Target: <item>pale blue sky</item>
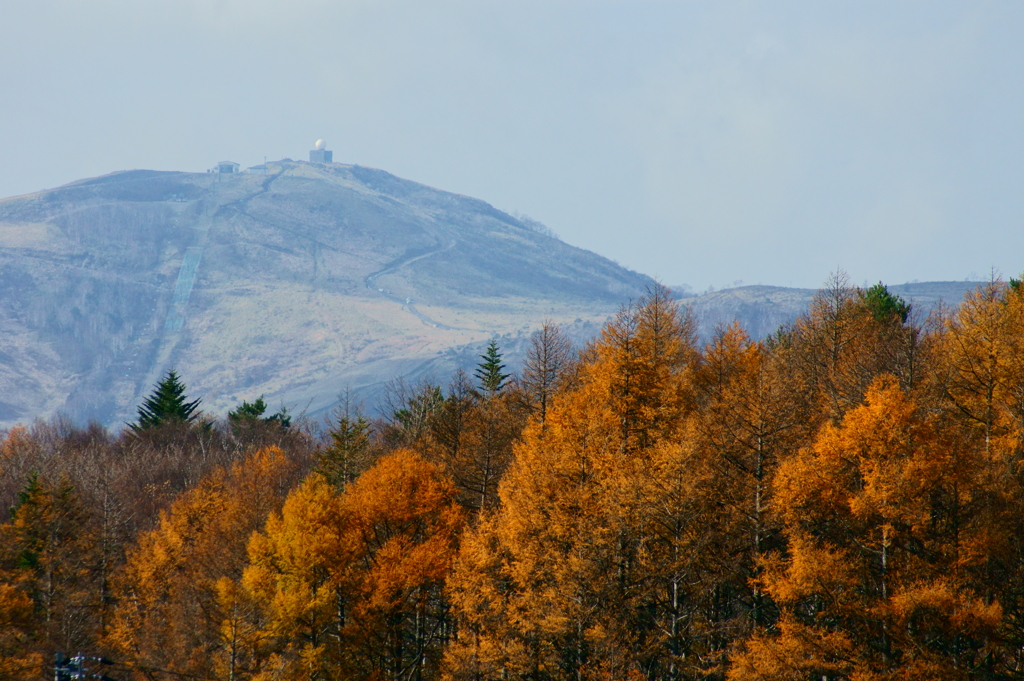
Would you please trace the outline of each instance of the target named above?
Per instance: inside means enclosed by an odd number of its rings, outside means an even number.
[[[959,279],[995,270],[1009,276],[1024,270],[1024,2],[934,2],[411,2],[320,0],[0,0],[0,197],[24,193],[124,168],[202,171],[223,158],[251,166],[267,158],[303,158],[321,136],[339,161],[374,166],[432,186],[481,198],[504,210],[524,212],[548,224],[568,242],[596,251],[636,270],[699,289],[738,282],[814,287],[839,266],[857,282]]]

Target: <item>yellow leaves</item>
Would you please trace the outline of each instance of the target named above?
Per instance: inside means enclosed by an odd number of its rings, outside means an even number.
[[[828,631],[849,634],[853,678],[945,678],[959,663],[957,649],[986,650],[1002,619],[1001,607],[978,593],[971,569],[983,563],[1000,541],[990,523],[975,524],[974,499],[987,499],[985,459],[966,455],[947,422],[923,411],[888,375],[877,378],[865,391],[865,404],[848,411],[838,426],[825,426],[814,443],[780,465],[775,505],[784,519],[788,545],[786,555],[769,561],[762,582],[777,603],[789,612],[775,636],[757,636],[737,662],[732,678],[785,678],[786,670],[797,676],[807,669],[800,645],[788,637],[808,627],[824,637]]]
[[[691,469],[693,449],[674,440],[686,429],[687,398],[695,356],[690,321],[658,290],[634,307],[623,310],[585,354],[575,382],[552,402],[544,421],[527,427],[500,488],[501,507],[468,534],[449,586],[463,626],[449,654],[452,678],[475,675],[621,677],[639,674],[640,656],[654,656],[666,637],[683,638],[686,626],[651,620],[664,615],[664,608],[642,599],[661,599],[670,578],[686,593],[696,573],[687,569],[710,536],[694,521],[711,507],[694,511],[686,505],[700,506],[689,498],[714,472]],[[691,594],[680,592],[673,607],[690,609]],[[664,625],[676,632],[667,636],[650,631]],[[673,641],[681,660],[683,645]],[[643,633],[637,626],[646,618]]]
[[[0,442],[0,472],[22,469],[26,461],[30,459],[39,445],[30,435],[26,427],[19,424],[10,429],[7,433],[5,438]]]
[[[24,591],[5,581],[0,581],[0,679],[31,679],[43,677],[43,660],[40,654],[30,651],[35,610],[33,602]]]
[[[954,316],[946,319],[938,341],[944,371],[942,387],[966,425],[975,430],[984,443],[984,450],[1006,457],[1019,453],[1024,419],[1024,298],[1017,292],[1006,290],[998,281],[968,295]]]
[[[344,498],[343,511],[346,516],[345,542],[354,562],[366,567],[356,573],[361,609],[382,611],[401,606],[413,591],[426,585],[442,583],[453,558],[458,535],[465,521],[464,514],[456,502],[456,491],[450,480],[443,477],[438,469],[408,450],[401,450],[386,457],[357,480]]]
[[[940,578],[934,580],[912,583],[899,590],[885,606],[883,611],[890,615],[900,629],[914,628],[918,629],[933,628],[944,631],[947,635],[980,638],[993,635],[1000,625],[1002,618],[1002,607],[996,602],[989,602],[975,594],[956,585],[952,580]]]
[[[334,490],[322,475],[315,473],[306,477],[300,485],[288,495],[280,513],[273,513],[267,518],[264,534],[254,536],[249,546],[249,557],[252,566],[261,566],[266,563],[281,575],[310,574],[321,569],[337,549],[339,541],[339,509]]]
[[[790,537],[789,548],[790,558],[781,569],[781,574],[777,573],[766,581],[766,589],[779,605],[791,605],[811,596],[824,598],[829,607],[850,607],[858,598],[856,588],[859,584],[854,557],[848,551],[817,541],[803,534],[795,534]]]
[[[778,635],[771,638],[756,634],[734,658],[727,677],[729,681],[793,681],[799,679],[857,678],[866,680],[862,673],[864,669],[858,669],[854,642],[843,632],[824,630],[802,624],[790,615],[784,615],[778,625]]]
[[[591,397],[610,408],[619,423],[622,452],[631,452],[645,449],[676,427],[685,403],[684,376],[695,358],[695,326],[687,311],[681,311],[665,288],[657,286],[634,305],[625,308],[602,330],[602,334],[588,353],[592,359],[581,368],[581,382],[592,386]]]
[[[231,679],[251,674],[263,664],[262,649],[268,640],[259,625],[260,619],[257,603],[237,581],[226,577],[221,577],[215,583],[216,603],[222,618],[218,632],[224,650],[213,658],[213,669],[216,677]]]
[[[245,568],[241,583],[263,604],[269,618],[270,631],[277,636],[306,636],[316,640],[324,623],[330,621],[335,585],[331,580],[332,570],[336,570],[340,539],[339,504],[333,488],[322,475],[315,473],[308,476],[287,498],[280,513],[271,513],[263,533],[254,533],[249,544],[249,566]]]
[[[32,473],[11,511],[11,519],[0,527],[0,606],[8,611],[0,615],[0,656],[5,637],[22,645],[12,653],[18,658],[28,658],[31,651],[50,650],[57,646],[80,646],[96,637],[96,622],[82,615],[104,607],[97,588],[103,566],[103,557],[97,547],[95,524],[70,482],[64,477],[53,483]]]
[[[826,425],[812,446],[784,463],[778,475],[776,505],[783,518],[792,526],[815,523],[830,515],[848,516],[851,522],[880,527],[887,524],[903,531],[921,531],[930,520],[928,491],[944,484],[950,461],[941,447],[930,424],[920,416],[913,401],[901,391],[894,378],[883,375],[866,392],[866,404],[847,412],[840,427]]]
[[[916,414],[916,405],[900,390],[893,377],[883,376],[876,380],[866,393],[866,404],[848,413],[841,429],[829,429],[814,445],[820,458],[842,459],[850,463],[850,472],[860,480],[850,480],[846,485],[859,487],[849,499],[849,509],[855,517],[865,519],[876,518],[910,527],[919,527],[928,520],[926,492],[940,481],[945,461],[944,453],[934,447],[935,438],[929,427]]]
[[[514,674],[556,666],[560,643],[575,635],[584,646],[585,632],[574,634],[579,626],[594,633],[597,595],[602,588],[601,560],[609,556],[616,530],[608,523],[617,502],[601,493],[612,491],[616,473],[615,461],[625,461],[618,453],[618,429],[612,419],[582,418],[585,387],[548,411],[545,430],[538,425],[530,428],[501,487],[502,509],[492,518],[485,518],[467,537],[448,589],[466,622],[449,654],[453,678],[502,669]]]
[[[214,669],[236,669],[243,658],[251,657],[254,640],[245,621],[253,607],[240,597],[236,582],[245,566],[247,538],[281,502],[281,495],[293,479],[298,467],[276,446],[255,452],[226,470],[218,469],[176,500],[152,531],[143,534],[129,554],[116,589],[121,598],[107,641],[124,655],[133,657],[140,664],[190,674],[209,674]]]
[[[851,476],[848,463],[844,458],[842,448],[830,447],[806,448],[781,463],[775,481],[775,494],[773,505],[779,515],[787,524],[795,527],[848,506],[849,491],[846,483]],[[818,441],[831,442],[837,439],[836,429],[827,423]]]
[[[277,661],[286,677],[296,674],[349,674],[367,676],[398,666],[432,663],[437,645],[437,621],[445,611],[439,598],[442,582],[451,565],[459,534],[465,521],[453,483],[434,466],[408,450],[400,450],[382,458],[340,494],[321,474],[311,474],[289,495],[280,513],[271,515],[264,531],[253,536],[249,546],[250,563],[242,583],[266,612],[268,633],[278,637]],[[410,648],[395,643],[408,637]]]

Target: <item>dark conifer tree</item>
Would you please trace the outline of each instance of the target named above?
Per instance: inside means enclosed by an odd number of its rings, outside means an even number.
[[[360,408],[352,406],[350,396],[346,391],[334,415],[337,423],[328,431],[332,441],[329,447],[317,450],[315,470],[323,475],[337,490],[342,490],[368,468],[372,460],[371,445],[371,425],[362,414]]]
[[[897,317],[902,324],[906,322],[911,310],[911,305],[907,303],[899,296],[891,293],[885,285],[880,282],[860,293],[862,300],[875,319],[880,322],[887,322]]]
[[[151,394],[138,409],[138,422],[129,426],[134,430],[139,431],[160,425],[165,422],[174,421],[185,423],[194,421],[198,415],[196,410],[201,400],[199,399],[189,402],[185,393],[186,388],[174,370],[170,370],[167,374],[156,386]]]
[[[483,361],[478,364],[474,374],[479,381],[480,388],[488,393],[493,394],[501,391],[510,375],[502,371],[506,368],[502,361],[502,356],[499,350],[496,340],[492,339],[489,344],[484,354],[480,356]]]
[[[244,400],[240,406],[228,412],[229,422],[234,426],[260,421],[266,423],[278,423],[284,428],[289,428],[291,420],[287,408],[283,407],[277,412],[268,416],[264,416],[268,407],[262,395],[252,403]]]
[[[1009,286],[1010,290],[1020,293],[1020,292],[1024,291],[1024,274],[1020,274],[1021,279],[1010,277],[1009,282]]]

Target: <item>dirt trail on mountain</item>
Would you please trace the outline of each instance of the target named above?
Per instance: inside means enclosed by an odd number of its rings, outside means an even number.
[[[434,320],[416,309],[414,302],[408,298],[404,300],[393,295],[390,291],[376,286],[375,282],[381,276],[392,273],[415,262],[447,251],[453,248],[456,242],[452,241],[446,246],[440,247],[418,255],[394,261],[382,269],[368,275],[364,280],[366,287],[377,292],[386,298],[401,305],[405,309],[418,318],[422,323],[435,328],[447,330],[473,330],[449,326]]]

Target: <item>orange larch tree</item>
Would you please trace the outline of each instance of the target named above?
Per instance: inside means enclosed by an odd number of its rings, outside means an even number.
[[[676,475],[694,485],[687,502],[692,509],[700,508],[700,533],[704,539],[702,576],[694,586],[690,602],[700,602],[704,657],[709,660],[717,650],[717,666],[722,667],[731,641],[759,626],[769,623],[774,615],[773,605],[756,583],[761,557],[781,546],[779,527],[770,506],[774,473],[779,460],[795,451],[807,433],[797,392],[789,385],[779,359],[759,343],[752,343],[737,323],[717,332],[706,348],[693,382],[697,405],[688,417],[688,431],[677,447]],[[655,473],[651,485],[662,485],[673,477]],[[689,449],[683,460],[677,457]]]
[[[227,469],[218,469],[178,498],[153,530],[140,536],[115,584],[119,601],[107,642],[120,662],[144,679],[162,673],[191,676],[221,676],[234,679],[253,673],[258,665],[259,632],[250,621],[257,612],[238,592],[237,583],[246,564],[248,538],[282,502],[296,478],[300,468],[279,449],[272,446],[252,454]]]
[[[992,538],[979,517],[984,509],[971,501],[986,494],[987,462],[933,415],[922,411],[891,376],[882,376],[867,390],[866,404],[848,411],[839,426],[826,425],[813,444],[780,464],[774,504],[783,521],[789,548],[769,561],[761,582],[783,612],[777,626],[760,630],[734,659],[729,676],[730,680],[803,678],[825,679],[962,678],[990,667],[1001,614],[999,605],[984,597],[973,572]]]
[[[43,675],[43,668],[30,666],[51,660],[56,652],[94,648],[101,619],[95,615],[102,609],[101,591],[94,583],[100,573],[94,520],[83,506],[75,489],[66,479],[53,483],[32,474],[11,511],[11,519],[0,527],[0,615],[4,623],[0,629],[0,645],[13,646],[12,658],[0,662],[15,678]]]
[[[1024,294],[1020,287],[1007,286],[996,279],[967,295],[959,308],[943,319],[934,343],[938,366],[934,376],[945,414],[960,434],[982,452],[989,470],[988,495],[978,501],[984,510],[983,523],[992,540],[986,543],[984,560],[979,567],[978,579],[985,585],[985,593],[1004,607],[1004,645],[1001,664],[1011,673],[1019,674],[1024,665],[1024,520],[1020,510],[1024,505]]]
[[[359,479],[341,501],[346,525],[341,539],[351,567],[345,577],[345,592],[350,605],[349,624],[344,633],[348,642],[347,664],[352,674],[368,677],[374,676],[391,680],[436,678],[443,646],[450,632],[447,602],[442,591],[466,517],[457,500],[457,491],[451,480],[436,466],[409,451],[398,451],[384,458]]]
[[[687,380],[696,358],[692,322],[660,287],[636,304],[624,309],[585,352],[571,388],[556,396],[544,419],[528,426],[500,488],[501,507],[471,531],[448,585],[461,627],[448,653],[447,673],[453,678],[492,677],[578,679],[607,675],[617,678],[648,672],[663,637],[649,611],[661,599],[650,592],[661,587],[648,574],[652,566],[646,546],[649,516],[645,484],[657,449],[679,433],[687,406]]]
[[[792,329],[784,334],[796,372],[793,376],[799,386],[811,395],[813,410],[807,415],[814,426],[826,420],[836,425],[848,409],[862,404],[866,389],[877,376],[887,373],[897,376],[904,389],[909,389],[920,380],[922,335],[912,318],[905,315],[910,310],[901,299],[888,293],[883,285],[865,291],[851,285],[845,273],[838,271],[814,297],[810,311],[796,322]]]
[[[265,632],[275,643],[261,673],[268,678],[301,679],[335,678],[340,675],[388,679],[435,678],[441,649],[448,634],[447,606],[441,592],[465,520],[452,483],[438,468],[406,449],[382,457],[339,496],[321,475],[313,473],[288,498],[280,514],[272,514],[263,532],[254,535],[249,547],[250,563],[242,583],[266,614]]]

